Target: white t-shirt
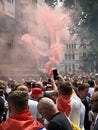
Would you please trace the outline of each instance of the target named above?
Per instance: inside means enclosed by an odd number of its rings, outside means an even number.
[[[71,96],[71,109],[70,116],[69,117],[71,121],[75,123],[79,126],[80,122],[80,117],[81,111],[82,103],[79,97],[75,95],[73,96]]]
[[[84,124],[85,112],[85,107],[83,103],[82,104],[80,117],[80,125],[79,125],[82,130],[84,130]]]
[[[28,99],[30,100],[28,100],[29,109],[34,118],[34,119],[38,120],[36,119],[42,118],[41,114],[38,112],[37,108],[38,102],[33,100]]]
[[[98,117],[98,113],[96,116],[94,126],[96,124]]]
[[[90,87],[88,92],[90,95],[91,97],[94,92],[94,88],[92,87]]]

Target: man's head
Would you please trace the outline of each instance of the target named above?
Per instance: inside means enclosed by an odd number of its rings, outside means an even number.
[[[94,81],[90,79],[89,81],[88,79],[88,85],[89,83],[90,87],[94,87],[95,85]]]
[[[38,102],[44,95],[42,88],[32,88],[32,90],[31,97],[37,100]]]
[[[43,83],[39,81],[35,83],[35,88],[42,88],[43,90]]]
[[[12,92],[8,97],[8,101],[9,111],[9,115],[11,116],[18,113],[24,111],[22,110],[28,109],[28,93],[26,91],[16,90]]]
[[[71,83],[66,81],[67,82],[63,82],[59,84],[58,89],[60,95],[67,95],[71,96],[72,92],[72,87]]]
[[[94,87],[94,92],[98,91],[98,85],[97,85],[95,86]]]
[[[17,90],[26,91],[28,94],[29,90],[28,87],[24,85],[19,85],[17,88]]]
[[[96,78],[95,83],[95,85],[98,85],[98,78]]]
[[[55,106],[54,102],[49,98],[45,97],[41,99],[38,104],[38,110],[41,115],[49,121],[50,121],[54,114],[58,112],[58,111],[55,107]]]
[[[91,103],[92,111],[98,113],[98,91],[97,91],[95,92],[94,92],[91,98]]]
[[[27,86],[29,91],[30,92],[32,88],[32,82],[30,81],[26,81],[26,83],[25,81],[23,85]]]
[[[5,81],[0,80],[0,90],[3,91],[3,95],[5,93],[7,85],[6,87],[6,84],[3,82]]]
[[[84,83],[82,84],[78,87],[79,95],[79,96],[81,99],[85,99],[85,98],[88,94],[89,88],[89,84],[88,83]]]

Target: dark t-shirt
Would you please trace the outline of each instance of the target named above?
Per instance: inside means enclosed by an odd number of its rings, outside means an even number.
[[[85,98],[85,100],[81,102],[84,104],[85,108],[85,112],[84,125],[85,130],[90,130],[91,122],[89,120],[89,111],[91,110],[90,105],[90,98],[89,97]]]
[[[4,110],[4,101],[0,96],[0,124],[2,122],[2,118]]]
[[[59,112],[54,115],[49,123],[47,130],[72,130],[71,124],[70,123],[64,114],[63,114]]]

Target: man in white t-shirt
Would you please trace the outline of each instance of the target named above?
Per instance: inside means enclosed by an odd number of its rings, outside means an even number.
[[[70,116],[69,117],[71,121],[75,123],[79,126],[80,126],[81,118],[83,119],[83,109],[82,111],[83,107],[82,103],[79,97],[75,94],[74,90],[73,89],[73,93],[71,97],[71,103],[70,101],[71,105],[71,109]],[[83,126],[82,123],[81,125]]]

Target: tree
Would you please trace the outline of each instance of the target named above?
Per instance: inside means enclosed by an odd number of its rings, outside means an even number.
[[[94,70],[98,71],[98,66],[97,68],[98,62],[98,48],[95,48],[97,47],[93,45],[92,47],[89,47],[91,48],[87,51],[86,55],[87,54],[84,58],[83,56],[83,62],[84,60],[82,68],[84,70],[85,69],[87,71],[96,71]]]
[[[86,37],[90,42],[89,43],[90,48],[88,52],[87,50],[86,57],[83,58],[83,65],[82,69],[85,70],[89,70],[93,71],[95,69],[98,73],[98,66],[97,68],[98,62],[98,51],[97,47],[98,49],[98,43],[97,45],[98,39],[98,14],[97,16],[98,8],[98,0],[84,0],[86,1],[80,0],[64,0],[65,9],[67,7],[72,8],[78,10],[76,9],[80,9],[75,5],[79,5],[81,9],[79,21],[76,21],[77,24],[76,25],[77,30],[74,30],[83,37],[82,38],[82,39],[85,38],[85,35],[83,32],[83,27],[85,31],[86,29],[89,34],[88,37]]]
[[[67,8],[71,9],[72,11],[72,9],[77,11],[81,14],[79,16],[78,14],[78,18],[73,15],[73,19],[75,23],[76,27],[72,29],[71,29],[74,35],[74,33],[76,33],[80,35],[82,39],[86,37],[88,39],[89,41],[89,46],[91,47],[87,53],[85,58],[83,58],[84,69],[86,67],[84,66],[91,67],[89,68],[93,71],[94,69],[98,70],[97,66],[98,64],[98,48],[97,50],[98,46],[97,42],[98,40],[98,14],[97,16],[98,8],[98,0],[63,0],[64,4],[64,7]],[[57,0],[45,0],[48,5],[52,6],[54,5],[55,7],[55,1],[57,5]],[[86,35],[88,36],[85,36],[84,30],[86,30],[88,34]]]
[[[45,3],[52,7],[53,7],[57,4],[57,0],[45,0]]]

